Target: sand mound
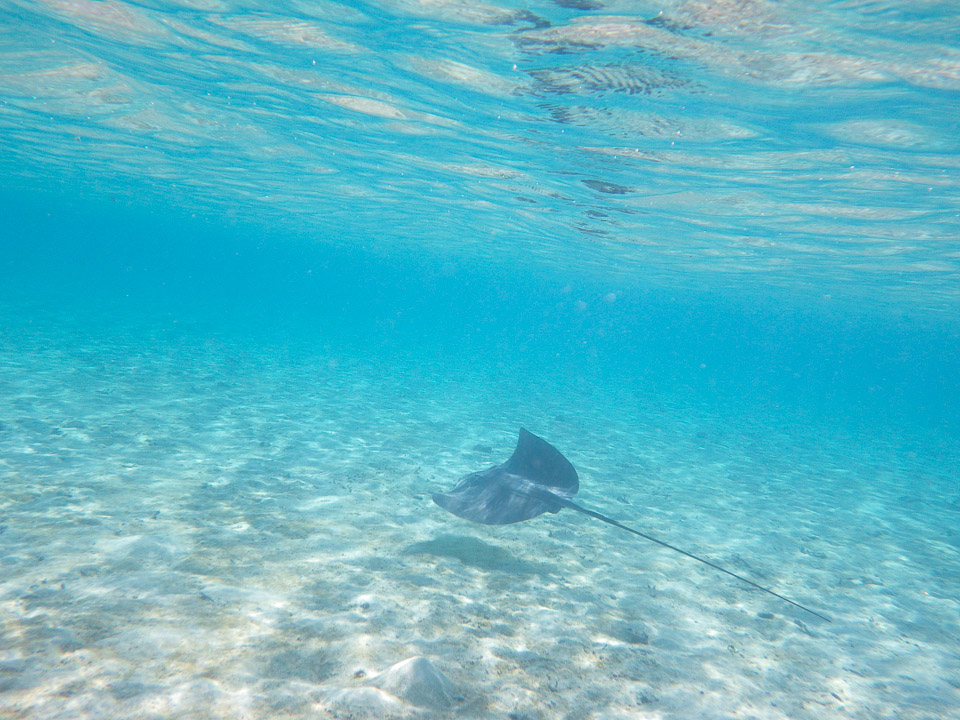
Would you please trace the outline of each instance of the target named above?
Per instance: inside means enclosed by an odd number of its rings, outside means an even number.
[[[455,703],[455,693],[452,683],[425,657],[412,657],[396,664],[371,679],[370,684],[395,696],[412,705],[423,708],[436,709],[447,708]]]

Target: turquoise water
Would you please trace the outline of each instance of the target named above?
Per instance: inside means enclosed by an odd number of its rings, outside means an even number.
[[[960,713],[960,571],[960,20],[942,3],[605,2],[600,0],[483,4],[452,0],[269,4],[55,0],[0,3],[0,715],[22,718],[857,718],[948,718]],[[829,616],[826,623],[681,556],[568,511],[505,527],[474,526],[434,506],[430,495],[509,457],[521,425],[550,441],[578,468],[581,503],[719,564]]]

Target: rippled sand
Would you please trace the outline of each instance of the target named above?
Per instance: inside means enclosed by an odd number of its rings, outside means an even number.
[[[837,714],[867,720],[948,717],[960,706],[957,609],[958,547],[955,449],[914,443],[906,436],[810,426],[778,426],[775,413],[733,417],[697,406],[684,396],[611,395],[601,388],[538,387],[527,380],[446,374],[416,363],[360,361],[343,356],[262,348],[256,353],[214,338],[102,338],[22,326],[0,355],[0,714],[13,718],[595,717],[816,718]],[[731,568],[832,617],[827,624],[672,553],[571,512],[506,527],[473,526],[433,506],[429,493],[510,456],[520,423],[546,436],[572,460],[582,476],[580,502]],[[377,673],[415,655],[428,659],[453,687],[447,706],[420,708],[369,685]]]

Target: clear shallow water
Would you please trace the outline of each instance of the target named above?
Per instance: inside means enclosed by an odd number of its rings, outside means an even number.
[[[957,20],[938,5],[737,3],[496,5],[415,3],[257,5],[52,2],[0,6],[0,201],[4,219],[0,248],[0,710],[11,717],[625,717],[949,718],[960,705],[960,529],[960,329],[958,325]],[[520,424],[553,441],[580,470],[583,503],[723,564],[831,616],[825,625],[655,547],[567,512],[502,529],[468,525],[430,504],[430,493],[509,456]],[[451,680],[453,695],[431,703],[377,678],[377,672],[422,655]]]

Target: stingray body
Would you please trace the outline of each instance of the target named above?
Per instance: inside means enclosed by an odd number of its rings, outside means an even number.
[[[546,512],[556,513],[579,491],[579,480],[575,468],[558,450],[544,440],[521,428],[517,446],[509,461],[487,470],[470,474],[461,479],[449,493],[434,493],[433,498],[435,503],[457,516],[474,522],[491,525],[512,524],[536,517]]]
[[[565,508],[587,515],[691,558],[822,619],[829,621],[827,617],[710,561],[625,525],[600,513],[585,508],[571,501],[579,489],[579,479],[575,468],[557,449],[541,438],[521,428],[516,449],[508,461],[484,471],[472,473],[462,478],[449,493],[435,493],[432,498],[436,504],[457,516],[470,521],[490,525],[513,524],[536,517],[544,513],[556,513]]]

